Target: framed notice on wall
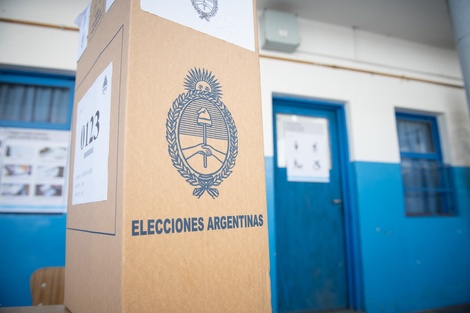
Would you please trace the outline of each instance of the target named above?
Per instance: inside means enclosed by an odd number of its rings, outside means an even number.
[[[69,145],[70,131],[15,128],[0,128],[0,212],[7,213],[65,213],[67,205],[67,182]]]

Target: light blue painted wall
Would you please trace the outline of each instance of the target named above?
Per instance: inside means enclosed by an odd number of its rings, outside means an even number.
[[[356,198],[359,215],[363,270],[365,305],[368,313],[397,312],[406,312],[470,302],[470,233],[470,168],[454,168],[459,211],[457,216],[449,217],[405,217],[400,165],[396,164],[361,162],[357,162],[352,165],[357,192]]]
[[[37,268],[49,266],[64,266],[65,262],[65,240],[66,218],[66,214],[48,215],[18,214],[0,214],[0,307],[19,306],[27,306],[31,305],[31,299],[29,285],[31,275]]]

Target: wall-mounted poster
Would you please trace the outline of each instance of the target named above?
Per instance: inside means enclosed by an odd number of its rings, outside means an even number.
[[[70,131],[67,131],[9,128],[0,128],[0,212],[9,213],[66,213],[67,201],[67,184],[69,141]]]

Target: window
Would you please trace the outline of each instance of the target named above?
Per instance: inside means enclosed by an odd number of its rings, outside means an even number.
[[[70,130],[71,120],[71,113],[73,102],[74,81],[72,77],[53,76],[45,75],[41,76],[34,74],[27,74],[20,72],[0,71],[0,127],[13,127],[26,128]]]
[[[437,122],[435,117],[401,113],[397,113],[397,126],[401,159],[401,170],[404,189],[405,207],[407,216],[425,216],[448,215],[454,214],[452,195],[452,190],[450,185],[449,169],[443,164],[439,138]]]

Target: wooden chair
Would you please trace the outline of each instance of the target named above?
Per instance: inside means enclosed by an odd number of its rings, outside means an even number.
[[[47,267],[38,269],[31,275],[30,282],[30,286],[33,306],[40,305],[50,305],[63,304],[64,302],[65,267]]]

